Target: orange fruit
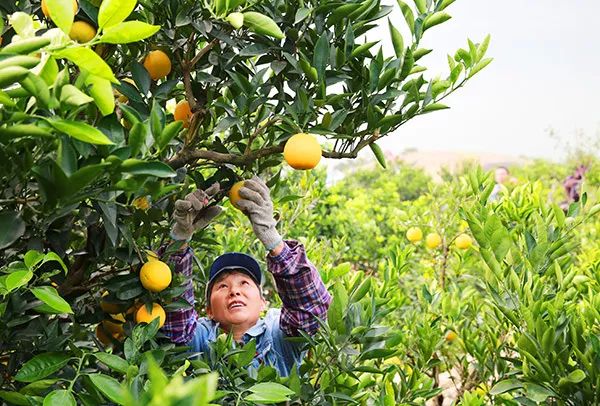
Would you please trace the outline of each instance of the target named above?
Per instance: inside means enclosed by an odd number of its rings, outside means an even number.
[[[152,292],[159,292],[168,287],[172,279],[172,274],[168,265],[162,261],[156,260],[147,262],[143,265],[140,271],[140,280],[144,288]]]
[[[456,237],[455,242],[455,244],[457,248],[465,250],[471,247],[472,243],[472,238],[468,235],[463,233]]]
[[[445,337],[446,341],[451,342],[455,340],[459,337],[458,336],[457,333],[451,330],[450,330],[446,333]]]
[[[70,31],[69,36],[71,39],[80,43],[86,43],[92,40],[96,35],[96,30],[93,26],[88,23],[84,21],[78,21],[74,22]]]
[[[305,133],[298,133],[289,138],[286,143],[283,152],[285,161],[294,169],[302,170],[313,169],[320,161],[322,152],[321,147],[317,140],[313,135]]]
[[[151,312],[149,314],[144,304],[136,311],[135,315],[135,319],[136,323],[149,323],[156,318],[159,318],[159,327],[162,327],[164,325],[166,318],[166,314],[162,306],[157,303],[153,303]]]
[[[407,238],[410,242],[415,243],[421,240],[423,236],[423,234],[420,228],[418,227],[412,227],[407,230],[406,235]]]
[[[189,104],[187,100],[183,100],[176,104],[174,115],[174,119],[177,121],[183,121],[183,127],[186,128],[188,127],[192,116],[192,112]]]
[[[103,328],[101,323],[100,323],[96,326],[95,330],[95,334],[98,339],[102,344],[107,345],[107,346],[112,344],[112,341],[107,332]]]
[[[112,335],[116,338],[119,336],[123,336],[124,334],[123,324],[112,319],[105,319],[102,321],[102,325],[104,329],[104,330]],[[124,318],[121,319],[124,321]]]
[[[229,191],[228,197],[232,205],[237,208],[240,209],[238,205],[237,204],[241,197],[239,193],[240,188],[244,186],[244,181],[238,181],[233,185]]]
[[[438,247],[442,242],[441,236],[437,233],[429,233],[426,237],[425,242],[426,246],[431,249],[434,249]]]
[[[110,298],[106,299],[104,298],[109,295],[109,291],[105,291],[102,295],[102,298],[100,302],[100,306],[103,311],[107,313],[112,314],[120,313],[125,308],[121,304],[113,302]]]
[[[166,53],[160,50],[156,50],[149,53],[144,60],[143,65],[146,69],[153,80],[157,80],[166,77],[170,73],[171,69],[171,63],[170,59]]]
[[[42,0],[41,5],[42,11],[45,16],[46,17],[50,17],[50,15],[49,10],[47,5],[46,0]],[[73,13],[76,14],[77,14],[78,8],[79,8],[78,1],[76,0],[72,0],[73,9]]]

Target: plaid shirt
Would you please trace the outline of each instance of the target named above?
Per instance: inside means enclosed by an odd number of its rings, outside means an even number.
[[[267,255],[267,269],[274,277],[277,290],[283,304],[279,318],[279,327],[288,336],[297,336],[301,330],[311,334],[320,327],[316,318],[325,319],[328,307],[331,301],[331,296],[327,291],[317,270],[307,257],[303,245],[296,241],[286,240],[282,252],[276,256]],[[198,314],[192,305],[192,308],[169,312],[162,330],[175,344],[188,344],[194,336],[198,324],[215,323],[205,318],[198,319]],[[195,302],[191,280],[193,251],[189,246],[186,250],[171,255],[168,261],[175,273],[179,273],[185,275],[187,288],[182,297],[194,306]]]

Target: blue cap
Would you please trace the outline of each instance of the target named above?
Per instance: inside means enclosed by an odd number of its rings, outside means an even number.
[[[220,255],[213,263],[210,268],[208,281],[206,291],[206,295],[207,305],[210,305],[209,301],[209,297],[212,285],[219,275],[228,271],[238,271],[243,272],[252,278],[259,288],[262,283],[262,274],[259,263],[251,256],[243,253],[233,252]]]

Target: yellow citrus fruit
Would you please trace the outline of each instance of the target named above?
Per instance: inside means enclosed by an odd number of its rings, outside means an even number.
[[[445,336],[446,341],[450,342],[454,341],[458,337],[457,333],[451,330],[447,332]]]
[[[294,169],[302,170],[313,169],[320,161],[322,152],[321,147],[317,140],[313,135],[305,133],[298,133],[288,139],[285,145],[283,154],[286,162]]]
[[[171,63],[170,59],[166,53],[160,50],[156,50],[149,53],[144,60],[143,64],[150,76],[153,80],[157,80],[166,77],[170,73],[171,69]]]
[[[102,321],[102,325],[105,331],[109,333],[114,337],[123,336],[124,334],[123,324],[116,321],[112,319],[105,319]]]
[[[109,299],[104,298],[110,294],[106,291],[102,294],[102,298],[100,302],[100,306],[103,311],[110,314],[114,314],[119,313],[123,310],[123,306],[121,304],[117,303],[114,302]]]
[[[470,236],[466,234],[463,233],[456,237],[455,242],[456,247],[460,249],[467,249],[471,247],[472,245],[472,240]]]
[[[41,5],[43,14],[47,17],[50,17],[50,15],[46,0],[42,0],[42,1]],[[73,9],[73,13],[76,14],[78,10],[78,1],[76,0],[72,0]]]
[[[186,128],[189,126],[190,120],[192,116],[192,112],[189,104],[186,100],[182,100],[176,105],[174,113],[174,120],[179,121],[183,121],[183,127]]]
[[[434,249],[438,247],[442,242],[441,236],[437,233],[429,233],[426,237],[425,242],[427,247],[431,249]]]
[[[228,196],[230,201],[233,206],[239,209],[239,207],[237,204],[241,197],[239,193],[240,188],[244,185],[244,181],[239,181],[234,184],[229,191],[229,192]]]
[[[80,43],[86,43],[92,40],[96,35],[96,30],[93,26],[88,23],[84,21],[77,21],[73,23],[70,33],[69,31],[69,36],[71,39]]]
[[[407,230],[406,235],[407,239],[411,242],[414,243],[419,241],[423,238],[423,234],[420,228],[418,227],[412,227]]]
[[[167,264],[158,260],[150,261],[143,265],[140,271],[140,280],[144,288],[152,292],[159,292],[168,287],[171,282],[172,278],[171,270]]]
[[[156,318],[159,318],[159,327],[162,327],[164,325],[166,318],[166,314],[162,306],[157,303],[152,303],[152,310],[149,314],[144,304],[136,311],[135,315],[135,319],[136,323],[149,323]]]
[[[103,328],[101,323],[100,323],[96,326],[95,330],[95,334],[98,339],[102,344],[107,345],[111,345],[112,341],[107,332]]]

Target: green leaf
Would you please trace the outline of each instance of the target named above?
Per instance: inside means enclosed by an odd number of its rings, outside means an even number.
[[[371,47],[379,42],[380,41],[374,41],[372,42],[368,42],[357,47],[353,50],[350,56],[351,58],[356,57],[368,51]]]
[[[73,4],[72,0],[46,0],[46,3],[50,17],[57,27],[59,27],[65,34],[69,35],[74,19],[74,15]]]
[[[399,5],[406,21],[412,34],[414,34],[415,30],[414,26],[415,24],[415,20],[414,15],[411,8],[406,3],[401,0],[396,0]]]
[[[319,79],[324,79],[325,75],[325,69],[329,62],[329,56],[330,52],[329,47],[329,42],[327,32],[324,32],[319,38],[315,46],[313,57],[313,65],[317,71]]]
[[[427,12],[426,0],[414,0],[418,12],[422,14]]]
[[[33,382],[41,379],[59,370],[68,363],[70,356],[64,353],[52,352],[37,355],[25,363],[15,376],[14,379],[20,382]]]
[[[54,390],[47,395],[44,399],[43,406],[76,406],[76,401],[72,394],[70,390]]]
[[[381,151],[381,147],[374,142],[373,142],[369,144],[369,146],[376,158],[381,167],[385,169],[387,167],[384,154],[382,150]]]
[[[30,270],[22,270],[20,271],[13,272],[7,275],[4,283],[8,292],[15,290],[23,286],[29,282],[33,276],[33,272]]]
[[[580,369],[576,369],[570,373],[569,374],[566,378],[569,382],[576,383],[578,383],[582,381],[586,378],[586,375],[584,371]]]
[[[401,33],[393,26],[391,22],[388,17],[388,23],[390,31],[392,42],[395,52],[397,58],[401,58],[403,56],[404,52],[404,42]]]
[[[344,319],[344,315],[348,304],[348,296],[342,282],[338,280],[335,283],[333,289],[333,299],[328,311],[327,321],[331,328],[335,330],[342,335],[346,333],[346,328]]]
[[[101,42],[113,44],[122,44],[140,41],[150,37],[160,30],[160,26],[156,25],[152,25],[139,21],[127,21],[118,24],[106,30],[100,39]]]
[[[65,58],[77,65],[81,70],[86,70],[95,75],[117,84],[119,83],[113,74],[112,70],[104,60],[95,52],[89,48],[81,47],[71,48],[64,49],[55,53],[55,56],[59,58]]]
[[[144,144],[147,137],[147,133],[146,126],[140,122],[136,122],[133,126],[129,133],[128,144],[131,149],[131,156],[133,157],[137,156],[140,151],[143,144]]]
[[[56,378],[51,378],[49,379],[44,379],[33,382],[20,389],[20,393],[27,395],[39,395],[48,391],[46,390],[60,380]]]
[[[520,380],[516,379],[507,379],[497,383],[491,388],[489,393],[492,395],[497,395],[517,389],[523,388],[523,384]]]
[[[363,360],[380,359],[384,359],[390,356],[396,352],[396,349],[386,348],[382,348],[378,349],[374,349],[368,350],[364,352],[360,355],[360,360],[365,361]]]
[[[436,12],[426,17],[423,23],[423,31],[425,31],[430,28],[434,26],[438,25],[452,18],[451,17],[450,15],[444,12]]]
[[[0,390],[0,398],[10,403],[7,403],[11,405],[27,406],[31,405],[31,404],[26,396],[18,392]]]
[[[441,103],[433,103],[426,106],[422,109],[423,113],[426,113],[439,110],[448,109],[449,107]]]
[[[98,352],[93,355],[100,361],[106,365],[114,371],[126,374],[129,367],[129,363],[121,357],[111,354],[103,352]]]
[[[11,245],[16,241],[24,234],[26,227],[25,222],[20,217],[18,213],[10,211],[0,212],[0,230],[3,230],[0,233],[0,249],[3,249]]]
[[[60,101],[61,103],[73,106],[80,106],[89,103],[93,101],[93,99],[82,92],[73,85],[68,84],[63,86],[61,90]]]
[[[124,393],[119,382],[115,379],[109,376],[102,374],[93,374],[88,376],[92,382],[97,389],[111,401],[121,405],[125,403],[125,398]]]
[[[144,161],[136,159],[126,159],[121,166],[121,170],[124,172],[137,175],[145,175],[154,176],[162,178],[175,177],[176,173],[171,167],[164,163],[159,161]]]
[[[554,392],[540,385],[532,383],[525,383],[524,385],[525,391],[526,389],[527,398],[532,400],[538,403],[544,403],[548,397],[557,395]]]
[[[256,403],[269,404],[290,401],[290,396],[295,394],[292,390],[283,385],[272,382],[266,382],[254,385],[248,389],[252,394],[246,397],[245,400]]]
[[[285,37],[283,33],[276,23],[269,17],[257,12],[244,12],[244,26],[248,27],[252,31],[259,34],[270,36],[277,39],[282,39]]]
[[[110,81],[92,74],[88,74],[85,80],[85,84],[89,87],[89,93],[94,100],[96,105],[104,117],[113,113],[115,108],[115,98],[113,94],[112,86]]]
[[[310,15],[311,11],[310,9],[303,7],[302,7],[297,10],[295,15],[294,24],[297,24],[305,19]]]
[[[183,126],[183,122],[179,120],[170,123],[165,127],[159,137],[158,142],[159,151],[162,151],[169,143],[180,131]]]
[[[131,13],[134,9],[137,3],[137,0],[103,0],[100,6],[98,16],[98,24],[100,29],[110,28],[124,21]]]
[[[57,313],[73,313],[73,312],[70,306],[58,293],[54,287],[50,286],[43,286],[41,287],[36,287],[31,289],[34,296],[45,303],[53,309]]]
[[[493,58],[486,58],[477,63],[469,73],[469,78],[473,77],[474,75],[483,69],[493,61]]]
[[[114,143],[108,138],[98,129],[82,122],[79,122],[62,119],[48,119],[49,124],[58,130],[78,140],[88,143],[102,145],[110,145]]]

